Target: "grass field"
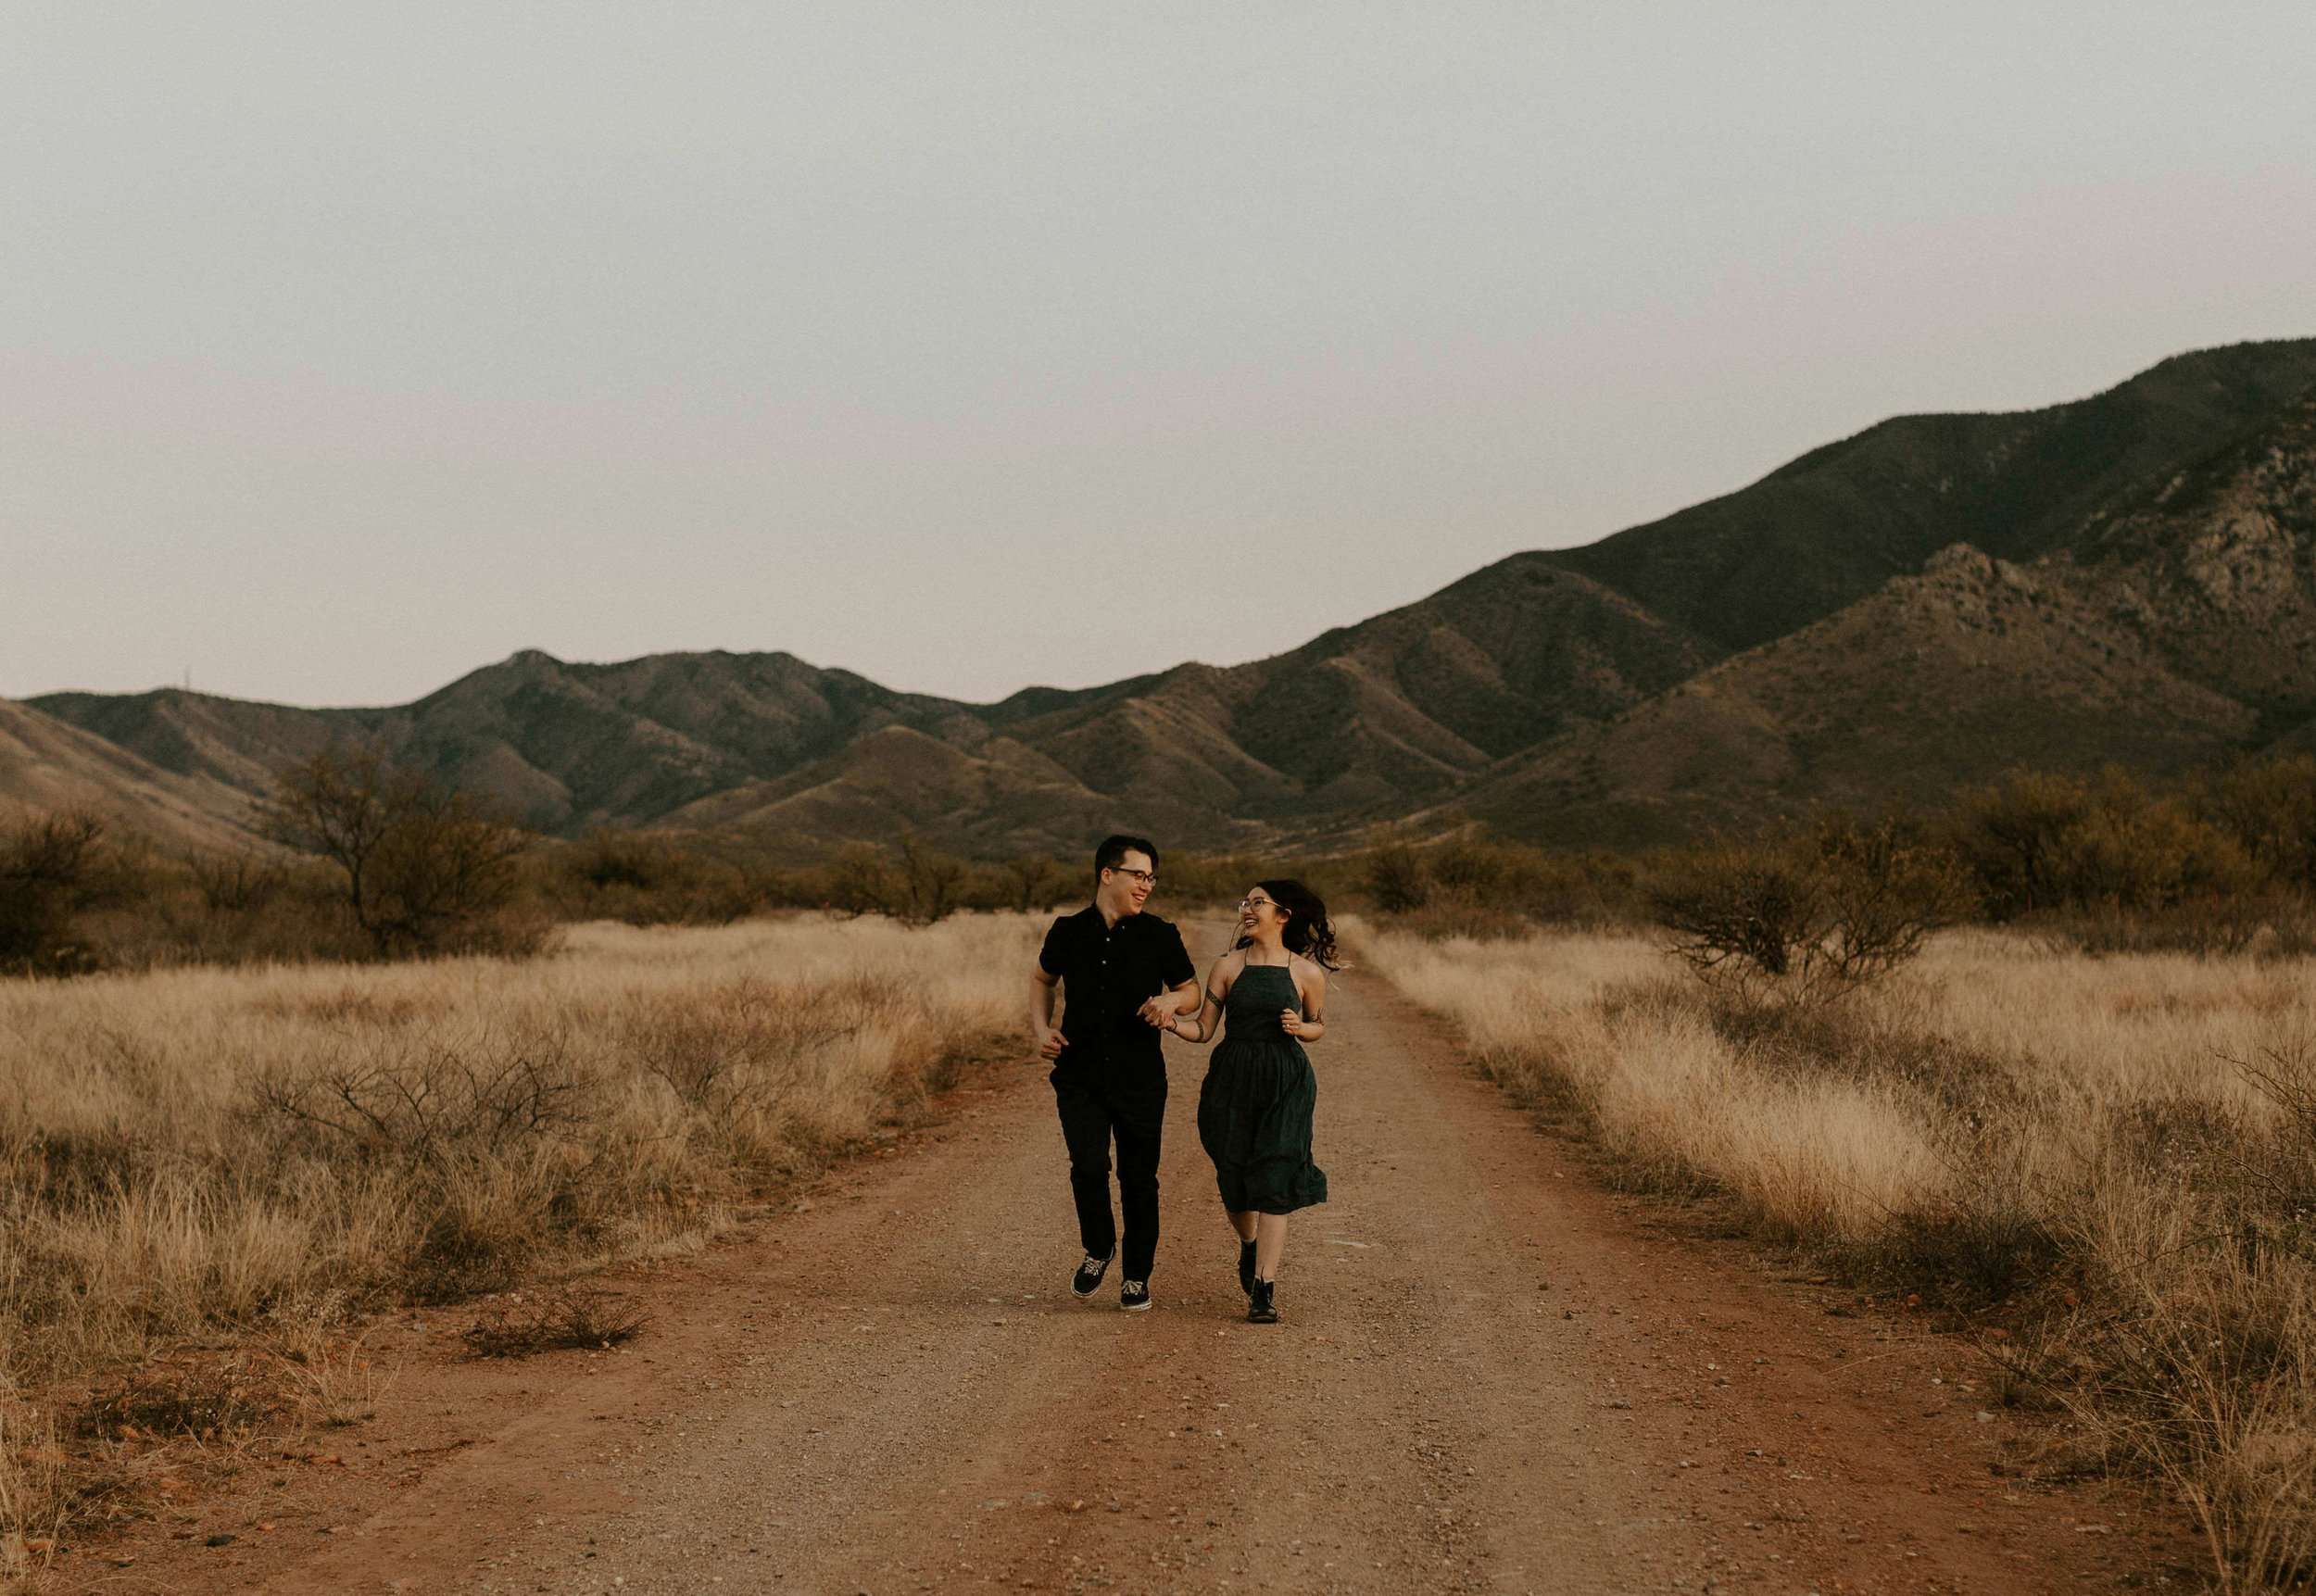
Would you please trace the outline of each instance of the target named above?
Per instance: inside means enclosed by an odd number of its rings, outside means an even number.
[[[690,1247],[728,1221],[734,1202],[778,1187],[908,1116],[963,1059],[1011,1046],[1026,1018],[1025,979],[1042,922],[1017,915],[963,915],[926,928],[814,914],[711,929],[573,926],[557,954],[521,962],[478,959],[388,965],[169,970],[144,974],[0,984],[0,1558],[59,1513],[54,1438],[81,1419],[57,1398],[157,1348],[192,1339],[291,1344],[371,1303],[466,1296],[637,1253]]]
[[[2021,1468],[2147,1467],[2171,1479],[2201,1514],[2225,1582],[2303,1579],[2316,1565],[2316,963],[2159,956],[2086,958],[1989,931],[1949,934],[1904,974],[1831,1006],[1782,1011],[1720,1000],[1644,937],[1587,935],[1479,943],[1383,934],[1368,938],[1363,955],[1419,1003],[1454,1023],[1483,1070],[1521,1098],[1566,1115],[1635,1185],[1717,1195],[1760,1238],[1804,1250],[1845,1278],[1973,1332],[2008,1369],[2011,1401],[2064,1405],[2079,1419],[2064,1450],[2018,1460]]]

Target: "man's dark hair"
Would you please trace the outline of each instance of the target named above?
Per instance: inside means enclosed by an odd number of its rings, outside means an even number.
[[[1153,843],[1144,837],[1121,834],[1109,836],[1099,845],[1094,857],[1094,867],[1097,883],[1102,871],[1121,867],[1126,853],[1136,850],[1143,852],[1150,861],[1150,867],[1153,873],[1158,869],[1159,854]]]

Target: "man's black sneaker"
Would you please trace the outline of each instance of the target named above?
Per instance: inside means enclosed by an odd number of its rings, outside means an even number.
[[[1079,1300],[1090,1299],[1099,1288],[1116,1251],[1114,1245],[1110,1254],[1098,1258],[1089,1255],[1074,1276],[1071,1285],[1072,1294]]]
[[[1256,1244],[1252,1241],[1243,1241],[1240,1250],[1239,1267],[1239,1276],[1242,1293],[1251,1296],[1255,1283],[1254,1274],[1256,1256]]]
[[[1256,1280],[1252,1283],[1247,1317],[1250,1323],[1262,1324],[1276,1324],[1279,1317],[1275,1300],[1275,1281]]]
[[[1149,1310],[1152,1304],[1147,1280],[1128,1279],[1122,1280],[1120,1299],[1121,1311],[1140,1312]]]

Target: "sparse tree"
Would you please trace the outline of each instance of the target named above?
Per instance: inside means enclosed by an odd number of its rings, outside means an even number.
[[[901,875],[905,887],[905,917],[920,924],[933,924],[948,917],[960,907],[968,883],[968,870],[961,861],[925,847],[912,832],[900,838]]]
[[[345,903],[380,956],[430,954],[456,946],[514,899],[520,885],[516,862],[532,843],[531,835],[483,795],[446,787],[422,772],[394,765],[381,746],[367,743],[349,749],[329,748],[283,773],[273,798],[260,809],[261,828],[274,840],[321,857],[342,872]]]
[[[826,868],[828,906],[847,914],[897,913],[906,896],[906,886],[887,865],[881,851],[872,843],[857,842],[845,845]]]
[[[2302,756],[2244,761],[2219,778],[2206,803],[2209,813],[2277,886],[2303,890],[2316,888],[2316,757]]]
[[[1025,912],[1050,908],[1064,895],[1068,883],[1064,872],[1056,862],[1044,855],[1024,854],[1006,860],[1001,869],[1000,883],[1005,904]]]
[[[2092,810],[2089,784],[2075,775],[2021,771],[2001,785],[1989,787],[1971,797],[1966,808],[1970,837],[1980,855],[1979,870],[1993,907],[1999,911],[2016,912],[2054,906],[2061,899],[2060,853],[2066,839]]]
[[[262,857],[246,849],[229,851],[196,852],[186,856],[186,869],[205,906],[215,913],[247,914],[262,911],[290,885],[290,873],[279,861]]]

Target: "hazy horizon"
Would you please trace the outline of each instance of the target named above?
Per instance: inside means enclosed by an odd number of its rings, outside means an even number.
[[[2096,392],[2186,348],[2316,333],[2316,124],[2294,113],[2316,12],[2273,4],[2198,14],[2133,6],[1868,17],[1844,9],[1284,6],[1104,14],[1057,6],[805,11],[705,3],[673,18],[607,6],[234,5],[209,7],[17,6],[0,17],[0,695],[168,685],[311,706],[404,703],[525,647],[587,662],[675,651],[784,651],[907,690],[986,703],[1028,685],[1086,686],[1197,659],[1235,664],[1412,600],[1516,550],[1577,545],[1743,485],[1799,453],[1903,412],[2033,408]]]

